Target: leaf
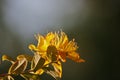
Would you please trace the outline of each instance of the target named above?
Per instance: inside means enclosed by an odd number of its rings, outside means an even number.
[[[0,80],[4,80],[4,77],[0,77]]]
[[[57,60],[57,56],[58,54],[57,50],[55,46],[50,45],[49,47],[48,45],[47,51],[47,55],[50,60],[55,61]]]
[[[52,63],[53,66],[55,71],[57,74],[57,76],[61,78],[62,74],[62,66],[60,61],[59,61],[55,63]]]
[[[10,76],[6,76],[4,77],[0,77],[0,80],[14,80],[14,78]]]
[[[8,74],[20,74],[21,73],[26,69],[28,61],[24,58],[19,60],[17,60],[14,64],[13,63],[9,69]]]
[[[6,55],[3,55],[2,57],[2,61],[6,61],[5,60],[12,62],[10,63],[14,63],[14,60],[10,57]]]
[[[35,74],[39,74],[39,75],[43,74],[44,70],[45,69],[38,69],[35,73]]]
[[[54,63],[53,62],[51,66],[47,67],[44,68],[45,72],[53,77],[57,80],[61,80],[60,79],[62,75],[62,68],[60,60],[59,62]]]
[[[4,80],[4,77],[0,77],[0,80]]]
[[[30,55],[24,54],[19,55],[17,56],[17,60],[19,60],[25,58],[29,61],[32,61],[33,57]]]
[[[11,76],[6,77],[9,78],[5,80],[13,80],[15,79]]]
[[[52,76],[54,79],[59,80],[60,80],[60,77],[58,77],[56,72],[51,70],[50,71],[46,70],[46,73]]]
[[[35,54],[31,63],[31,70],[34,70],[35,72],[40,69],[41,69],[45,62],[45,59],[40,56],[39,54],[35,53]]]
[[[19,75],[24,78],[26,80],[41,80],[39,76],[39,75],[29,73],[26,73]]]

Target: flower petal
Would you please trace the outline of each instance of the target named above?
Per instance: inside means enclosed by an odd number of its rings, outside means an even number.
[[[72,60],[76,62],[85,62],[85,60],[81,59],[78,53],[74,52],[70,52],[72,53],[68,53],[67,57]]]
[[[66,52],[63,52],[59,51],[59,57],[62,62],[66,62]]]
[[[47,34],[45,38],[47,42],[49,42],[56,36],[51,32]]]
[[[31,44],[28,46],[30,50],[34,51],[38,51],[38,50],[35,45]]]

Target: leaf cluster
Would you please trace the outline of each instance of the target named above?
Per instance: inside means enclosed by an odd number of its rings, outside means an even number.
[[[18,55],[16,59],[17,60],[12,59],[10,56],[4,55],[2,57],[2,61],[8,60],[7,61],[11,62],[11,65],[9,69],[7,74],[0,74],[0,80],[14,80],[14,76],[19,76],[19,75],[25,79],[26,80],[41,80],[40,75],[43,75],[41,74],[46,73],[50,75],[57,80],[59,80],[61,77],[62,73],[62,69],[61,62],[59,61],[55,61],[53,56],[53,59],[51,54],[53,53],[48,53],[49,55],[48,54],[49,58],[48,56],[49,60],[50,60],[51,57],[51,61],[48,61],[47,59],[41,57],[40,54],[39,54],[36,52],[35,51],[33,56],[25,54]],[[28,70],[29,65],[28,65],[30,62],[30,67]]]

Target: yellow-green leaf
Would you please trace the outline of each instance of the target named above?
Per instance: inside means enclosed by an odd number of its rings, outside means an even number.
[[[62,75],[62,69],[61,62],[59,61],[55,63],[51,63],[53,64],[48,67],[45,67],[44,69],[46,73],[50,75],[57,80],[61,80],[60,79]]]
[[[12,62],[10,63],[14,63],[14,61],[10,56],[4,55],[2,57],[2,61],[6,61],[5,60]]]
[[[31,70],[37,71],[37,70],[41,69],[45,62],[45,59],[40,56],[39,54],[35,53],[35,54],[31,63]]]
[[[30,55],[24,54],[19,55],[17,56],[17,60],[19,60],[25,58],[29,61],[32,61],[33,57]]]
[[[60,78],[56,72],[51,70],[50,71],[46,70],[46,73],[50,75],[57,80],[60,80]]]
[[[8,76],[6,80],[14,80],[14,78],[12,76]]]
[[[14,80],[14,78],[10,76],[6,76],[4,77],[0,77],[0,80]]]
[[[18,60],[13,64],[11,66],[9,69],[8,75],[9,74],[20,74],[21,73],[26,69],[28,61],[27,62],[26,58],[24,58],[19,60]]]
[[[55,71],[57,74],[57,76],[61,78],[62,74],[62,66],[60,61],[59,61],[55,63],[52,63],[53,66]]]
[[[0,80],[4,80],[4,77],[0,77]]]
[[[29,73],[25,73],[20,75],[26,80],[41,80],[39,76],[39,75]]]

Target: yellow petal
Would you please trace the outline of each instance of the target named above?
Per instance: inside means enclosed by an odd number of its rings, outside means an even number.
[[[49,44],[47,43],[45,38],[42,36],[38,35],[37,37],[38,41],[37,48],[39,51],[46,51]]]
[[[66,52],[59,52],[59,57],[62,62],[66,62]]]
[[[66,51],[68,52],[72,52],[76,50],[78,48],[75,42],[74,43],[74,39],[68,43],[65,48]]]
[[[40,47],[44,45],[44,37],[38,34],[37,38],[38,42],[37,48],[38,47]]]
[[[51,32],[47,34],[46,37],[46,41],[49,42],[56,36]]]
[[[29,49],[34,51],[38,51],[38,50],[35,45],[31,44],[29,45]]]
[[[63,49],[63,47],[64,49],[67,43],[68,45],[68,39],[67,35],[63,32],[61,32],[61,34],[59,42],[59,48]]]
[[[72,60],[76,62],[86,62],[84,60],[80,58],[79,54],[75,52],[70,52],[72,53],[68,53],[67,57]]]

